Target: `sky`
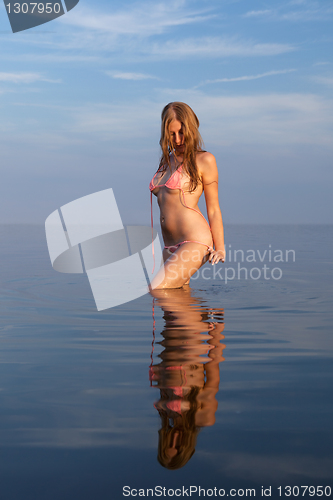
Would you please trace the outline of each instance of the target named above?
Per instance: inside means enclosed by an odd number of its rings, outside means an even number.
[[[4,5],[0,5],[0,223],[43,223],[50,213],[73,200],[104,189],[113,188],[123,222],[127,224],[150,224],[150,201],[148,185],[159,163],[160,110],[170,101],[183,101],[191,106],[200,120],[200,130],[207,150],[215,155],[219,171],[219,195],[224,223],[268,224],[287,223],[333,223],[332,190],[333,59],[332,42],[333,5],[331,0],[213,0],[143,1],[81,0],[76,7],[54,21],[19,33],[12,33]],[[155,201],[154,218],[158,222],[158,212]]]

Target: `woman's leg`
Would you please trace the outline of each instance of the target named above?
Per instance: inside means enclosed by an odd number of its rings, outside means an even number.
[[[167,262],[165,261],[173,254],[175,250],[171,250],[170,247],[164,247],[163,252],[163,262]],[[190,277],[184,284],[184,285],[188,285],[190,281]]]
[[[178,247],[176,251],[170,254],[170,252],[166,249],[163,250],[164,267],[160,270],[154,279],[151,284],[151,289],[179,288],[188,282],[191,276],[207,261],[209,253],[206,245],[194,242],[186,242]],[[162,280],[163,272],[164,270],[164,277]]]

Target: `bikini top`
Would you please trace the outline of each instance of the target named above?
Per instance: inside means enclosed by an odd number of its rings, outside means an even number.
[[[177,170],[175,170],[166,183],[157,185],[154,185],[154,180],[156,176],[160,171],[160,169],[156,172],[151,181],[150,180],[149,188],[151,192],[157,187],[161,187],[165,186],[171,189],[180,189],[182,190],[181,186],[182,168],[182,163]]]

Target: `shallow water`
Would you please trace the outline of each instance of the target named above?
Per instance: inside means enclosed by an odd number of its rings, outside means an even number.
[[[116,308],[97,312],[87,278],[82,275],[57,274],[50,265],[43,226],[0,226],[1,275],[0,304],[1,381],[0,385],[1,499],[122,499],[125,484],[135,489],[159,486],[169,489],[196,487],[224,489],[255,488],[257,496],[261,496],[261,486],[273,488],[271,498],[279,498],[277,487],[311,485],[333,486],[332,375],[333,342],[332,337],[332,226],[226,226],[227,250],[256,250],[256,262],[243,262],[240,267],[279,267],[283,273],[281,279],[270,278],[246,279],[244,269],[240,279],[225,280],[225,267],[236,269],[242,252],[214,270],[223,269],[213,280],[213,269],[193,280],[186,289],[145,296]],[[273,262],[275,249],[281,249],[285,261],[285,250],[295,249],[295,262],[290,253],[288,262]],[[169,470],[173,455],[182,448],[184,465],[179,469]]]

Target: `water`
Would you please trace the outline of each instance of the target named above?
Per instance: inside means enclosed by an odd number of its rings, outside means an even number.
[[[332,226],[231,226],[226,228],[227,250],[259,251],[255,262],[240,263],[242,267],[262,269],[265,263],[271,270],[257,279],[236,279],[225,282],[225,267],[236,271],[242,252],[214,270],[223,269],[224,274],[213,276],[213,268],[207,270],[207,281],[202,274],[186,289],[148,295],[113,309],[97,312],[86,276],[55,273],[50,265],[43,226],[0,226],[1,273],[0,376],[1,499],[83,499],[122,499],[124,485],[147,494],[146,489],[158,486],[179,493],[178,488],[194,486],[230,495],[230,489],[254,489],[258,498],[262,488],[272,488],[271,498],[280,498],[278,487],[282,487],[283,498],[286,486],[333,486],[332,429],[332,296]],[[281,249],[284,261],[286,250],[295,249],[295,262],[290,253],[288,262],[273,262],[275,249]],[[282,270],[282,279],[272,279],[270,272],[275,266]],[[299,495],[308,498],[312,490],[301,489]]]

